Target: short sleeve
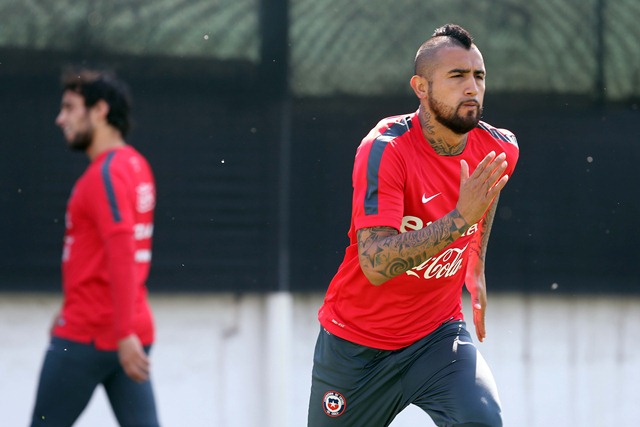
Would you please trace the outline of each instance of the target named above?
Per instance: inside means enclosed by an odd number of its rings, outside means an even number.
[[[354,225],[356,229],[379,226],[387,226],[400,230],[404,208],[404,196],[405,168],[402,160],[394,146],[393,142],[382,138],[377,138],[361,146],[356,156],[353,175],[353,213]]]

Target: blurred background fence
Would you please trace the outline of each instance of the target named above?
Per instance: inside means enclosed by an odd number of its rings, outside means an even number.
[[[418,106],[408,84],[417,47],[440,25],[451,21],[469,28],[484,56],[488,73],[484,120],[517,134],[522,156],[514,177],[504,192],[492,236],[488,270],[493,290],[525,292],[636,292],[639,271],[637,175],[633,172],[640,157],[640,55],[638,51],[640,3],[634,0],[501,0],[487,1],[275,0],[35,1],[0,0],[0,119],[3,144],[0,159],[0,290],[59,290],[59,267],[65,203],[72,185],[87,164],[84,156],[67,152],[60,131],[54,126],[60,95],[58,80],[61,69],[68,64],[104,65],[118,72],[132,86],[136,127],[128,140],[149,158],[157,176],[158,202],[151,289],[170,291],[323,291],[343,256],[350,213],[350,178],[353,155],[361,139],[381,117],[413,111]]]

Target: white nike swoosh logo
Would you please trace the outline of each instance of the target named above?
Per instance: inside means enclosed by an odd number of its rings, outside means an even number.
[[[425,204],[432,200],[433,199],[441,194],[442,193],[438,193],[432,196],[427,198],[425,194],[423,192],[422,199],[422,203]]]

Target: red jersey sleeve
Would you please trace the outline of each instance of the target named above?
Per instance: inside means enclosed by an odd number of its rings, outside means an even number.
[[[100,169],[100,190],[96,194],[93,212],[97,227],[104,244],[107,267],[107,271],[113,305],[113,313],[115,333],[118,340],[133,333],[133,316],[137,290],[136,277],[134,233],[135,211],[135,190],[126,168],[126,163],[118,161],[118,150],[108,154]]]
[[[134,306],[137,290],[134,280],[136,272],[134,263],[132,262],[134,255],[134,245],[131,236],[124,233],[120,233],[114,235],[107,239],[106,244],[107,261],[110,284],[114,310],[114,328],[116,340],[119,340],[134,333],[133,323],[134,311]]]
[[[355,229],[378,226],[388,226],[399,230],[402,222],[404,207],[404,198],[405,166],[402,158],[395,149],[397,138],[405,133],[408,129],[407,121],[401,120],[396,122],[386,123],[367,136],[357,151],[354,164],[353,179],[353,216]]]

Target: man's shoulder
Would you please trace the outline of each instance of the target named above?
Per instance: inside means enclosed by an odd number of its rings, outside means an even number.
[[[480,134],[489,136],[495,140],[502,145],[506,143],[511,145],[518,149],[519,149],[517,139],[514,133],[507,129],[495,127],[483,121],[479,121],[478,125],[474,131],[478,132]]]
[[[413,113],[402,114],[390,116],[384,118],[379,121],[376,128],[384,132],[390,129],[404,130],[405,132],[413,128],[413,121],[417,119],[417,115],[414,111]]]
[[[410,113],[408,114],[404,114],[386,117],[380,120],[367,136],[363,141],[365,143],[372,143],[376,141],[385,145],[390,142],[404,136],[409,134],[414,127],[414,121],[417,120],[415,113]]]
[[[109,154],[110,158],[104,160],[109,163],[108,167],[111,172],[115,174],[129,174],[133,173],[136,174],[142,172],[150,171],[150,167],[145,157],[136,150],[136,149],[129,145],[116,150]]]
[[[141,161],[146,161],[143,155],[131,145],[125,145],[125,146],[115,150],[112,153],[114,162],[123,163],[128,163],[133,158],[137,159]]]

